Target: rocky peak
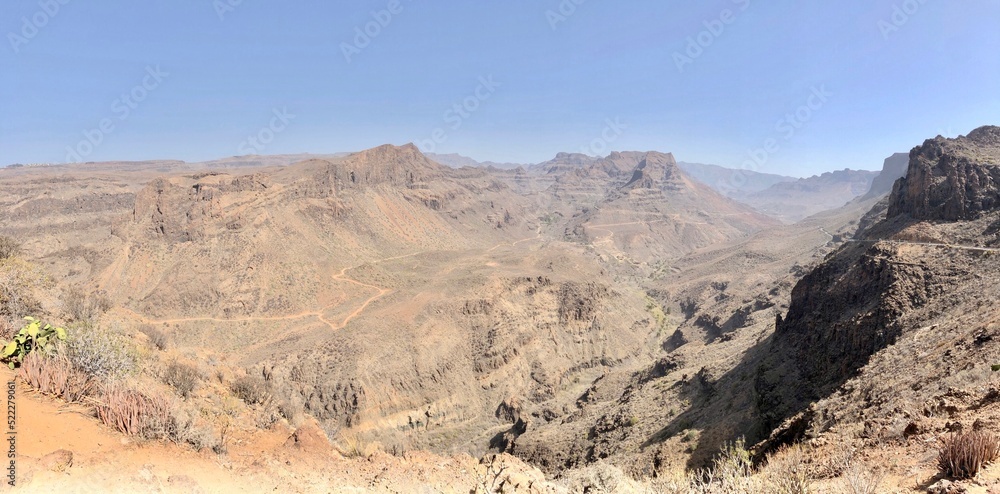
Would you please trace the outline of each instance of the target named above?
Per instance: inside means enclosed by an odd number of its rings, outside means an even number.
[[[598,159],[581,153],[572,153],[560,152],[551,160],[528,168],[531,169],[536,169],[541,171],[546,174],[562,174],[569,173],[587,167],[597,161]]]
[[[338,161],[325,162],[313,176],[311,187],[321,191],[321,196],[336,195],[338,191],[348,190],[381,184],[410,188],[442,175],[447,168],[429,159],[412,144],[407,144],[402,146],[384,145],[352,154]]]
[[[657,188],[669,182],[673,182],[680,178],[681,174],[674,156],[670,153],[649,152],[644,154],[641,160],[635,168],[631,179],[626,183],[625,187],[642,188]]]
[[[425,177],[439,174],[444,167],[428,158],[412,143],[401,146],[384,145],[356,153],[344,159],[343,164],[345,168],[356,173],[361,173],[374,180],[383,179],[391,180],[400,176]]]
[[[939,136],[910,151],[907,176],[896,183],[891,194],[888,218],[906,214],[916,219],[953,221],[976,218],[980,213],[1000,208],[1000,127],[990,126],[977,129],[968,135],[952,139]]]

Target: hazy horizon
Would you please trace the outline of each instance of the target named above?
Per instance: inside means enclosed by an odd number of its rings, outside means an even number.
[[[982,0],[957,4],[916,0],[805,5],[788,1],[765,4],[748,0],[725,0],[697,6],[643,1],[628,5],[582,0],[445,5],[396,0],[369,1],[350,7],[317,3],[306,7],[225,0],[134,5],[120,0],[91,5],[68,0],[16,1],[0,4],[0,25],[6,41],[0,60],[7,69],[0,78],[0,160],[4,163],[173,159],[195,162],[245,154],[325,154],[414,141],[423,151],[468,156],[480,161],[538,163],[566,151],[602,156],[621,149],[672,152],[679,160],[802,177],[843,168],[878,170],[884,158],[939,134],[952,137],[995,122],[1000,112],[1000,64],[984,62],[1000,45],[1000,36],[990,22],[1000,14],[1000,5]]]

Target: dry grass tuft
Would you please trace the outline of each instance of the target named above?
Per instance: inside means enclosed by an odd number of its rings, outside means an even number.
[[[951,435],[944,440],[938,458],[938,465],[941,472],[950,477],[958,479],[972,478],[976,476],[983,466],[995,460],[1000,454],[1000,440],[992,433],[981,431],[975,431],[955,435]]]
[[[109,310],[113,305],[105,292],[99,291],[88,294],[81,287],[72,287],[65,292],[63,296],[63,306],[66,313],[72,321],[83,322],[92,322],[96,321],[98,317]]]
[[[379,450],[378,445],[367,441],[359,434],[351,430],[343,429],[335,436],[339,439],[334,442],[334,447],[344,456],[348,458],[365,458],[373,454]]]

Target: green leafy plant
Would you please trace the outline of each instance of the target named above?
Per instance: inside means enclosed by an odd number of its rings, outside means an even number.
[[[41,321],[31,317],[24,317],[28,324],[15,336],[13,340],[5,344],[0,355],[0,360],[7,362],[10,369],[14,369],[22,363],[27,355],[34,351],[47,352],[53,339],[65,340],[67,336],[65,329],[52,326],[48,324],[42,325]]]

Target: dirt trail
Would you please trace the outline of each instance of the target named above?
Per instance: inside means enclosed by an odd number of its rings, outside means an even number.
[[[339,322],[330,321],[323,314],[336,307],[336,303],[324,307],[316,311],[307,311],[281,316],[252,316],[240,318],[196,317],[187,318],[151,319],[126,308],[121,308],[137,320],[145,324],[172,324],[198,322],[219,322],[228,323],[251,322],[286,321],[315,317],[335,331],[342,329],[352,320],[361,315],[372,303],[390,293],[391,289],[361,282],[347,276],[348,271],[370,264],[372,265],[417,256],[426,252],[422,251],[409,254],[384,258],[359,265],[346,267],[330,279],[334,281],[344,282],[375,290],[377,292],[367,299],[356,309]],[[515,246],[520,243],[538,239],[542,235],[540,227],[535,236],[515,241],[509,244],[505,242],[498,244],[487,251],[487,253],[506,245]]]
[[[541,228],[539,227],[536,231],[536,236],[526,238],[509,243],[505,242],[500,243],[487,250],[486,252],[492,252],[497,249],[504,246],[509,246],[514,247],[520,243],[538,239],[541,237]]]
[[[852,239],[847,239],[846,242],[857,243],[871,243],[884,242],[896,245],[909,245],[944,248],[963,250],[978,252],[1000,252],[1000,248],[994,248],[970,246],[946,243],[920,242],[885,239],[864,240]],[[825,228],[819,228],[820,231],[834,239],[834,235],[830,234]]]
[[[391,289],[365,283],[347,277],[347,271],[369,264],[376,264],[415,256],[425,253],[421,252],[375,260],[358,266],[351,266],[343,268],[340,272],[332,277],[332,281],[340,281],[376,290],[377,293],[366,300],[354,311],[339,322],[331,322],[323,316],[325,312],[335,308],[338,304],[332,304],[315,311],[308,311],[282,316],[254,316],[238,318],[195,317],[189,318],[151,319],[126,308],[121,308],[129,313],[136,319],[145,324],[171,324],[195,322],[223,322],[227,323],[250,322],[285,321],[314,317],[326,324],[333,330],[338,330],[343,328],[352,320],[360,315],[375,301],[391,292]]]

